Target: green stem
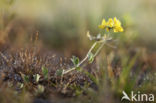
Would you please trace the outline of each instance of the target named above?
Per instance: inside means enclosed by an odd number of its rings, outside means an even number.
[[[63,72],[63,75],[68,73],[74,70],[86,61],[88,58],[89,53],[91,53],[91,52],[95,47],[97,45],[98,41],[96,41],[91,47],[88,52],[84,59],[80,61],[80,63],[76,66]]]
[[[97,50],[94,55],[95,58],[99,53],[105,44],[105,42],[103,42],[99,48]]]
[[[89,53],[92,53],[90,52],[94,49],[98,42],[95,42],[90,49],[85,57],[77,66],[78,67],[84,62],[87,60]]]

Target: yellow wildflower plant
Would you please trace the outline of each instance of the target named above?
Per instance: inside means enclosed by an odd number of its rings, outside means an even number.
[[[74,65],[74,66],[66,70],[62,69],[58,70],[58,72],[56,73],[58,76],[62,76],[72,71],[77,70],[77,68],[81,68],[81,66],[85,65],[86,61],[88,61],[88,63],[92,63],[95,59],[95,58],[99,53],[102,49],[104,45],[108,46],[112,48],[117,48],[114,46],[108,44],[113,40],[113,39],[112,35],[109,35],[110,33],[103,34],[99,33],[95,36],[91,35],[88,30],[87,35],[88,39],[94,42],[88,51],[85,57],[81,60],[77,57],[73,56],[73,58],[71,59]],[[108,33],[111,29],[114,32],[123,32],[123,27],[122,29],[121,23],[116,17],[112,18],[114,19],[110,18],[109,18],[107,22],[104,18],[102,21],[102,22],[99,26],[99,28],[107,31]]]
[[[121,27],[121,23],[116,17],[113,18],[115,19],[109,18],[107,22],[106,22],[104,18],[102,22],[100,26],[99,24],[99,28],[102,29],[106,29],[108,33],[111,29],[115,32],[123,32],[124,30],[122,26]]]

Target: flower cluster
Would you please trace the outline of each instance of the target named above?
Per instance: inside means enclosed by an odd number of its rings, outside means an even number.
[[[108,31],[112,30],[111,29],[115,32],[123,32],[123,26],[122,28],[121,23],[115,16],[114,19],[110,18],[109,19],[106,23],[106,21],[107,20],[103,19],[101,25],[99,25],[99,28],[102,29],[106,29]]]

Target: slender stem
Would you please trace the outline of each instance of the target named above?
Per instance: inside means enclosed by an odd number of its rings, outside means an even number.
[[[93,49],[94,49],[98,42],[95,42],[89,50],[87,54],[83,60],[77,65],[77,67],[81,65],[85,60],[86,62],[87,57],[88,59],[89,52],[90,54]]]
[[[91,47],[83,60],[81,60],[79,64],[74,67],[63,72],[63,74],[66,74],[74,70],[86,61],[88,57],[89,53],[91,53],[91,52],[95,47],[97,45],[98,41],[96,41]]]
[[[63,75],[68,73],[76,69],[76,67],[74,67],[72,68],[67,70],[63,72]]]
[[[95,58],[99,53],[105,44],[105,42],[103,42],[99,48],[97,50],[94,55]]]

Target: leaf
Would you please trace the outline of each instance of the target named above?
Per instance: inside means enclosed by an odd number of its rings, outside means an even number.
[[[25,75],[24,76],[24,82],[29,82],[29,76]]]
[[[76,67],[77,72],[78,71],[81,71],[83,69],[80,67]]]
[[[29,82],[29,76],[26,75],[20,72],[22,78],[24,82]]]
[[[88,55],[88,59],[89,63],[92,63],[94,61],[94,57],[93,53],[90,52]]]
[[[73,61],[74,66],[77,66],[79,63],[79,58],[75,56],[74,55],[71,59],[72,63]]]
[[[40,94],[41,93],[43,93],[45,89],[43,85],[38,85],[37,87],[37,91],[36,92]]]
[[[18,81],[17,86],[20,90],[21,89],[24,87],[24,84],[19,82]]]
[[[25,86],[23,85],[25,84],[21,83],[19,88],[21,89]]]
[[[35,82],[39,83],[38,82],[40,78],[40,75],[38,74],[34,75],[33,75]]]
[[[58,69],[56,72],[57,77],[58,76],[62,76],[64,72],[64,70],[62,69]]]
[[[48,69],[44,67],[42,67],[42,72],[45,79],[48,79]]]

